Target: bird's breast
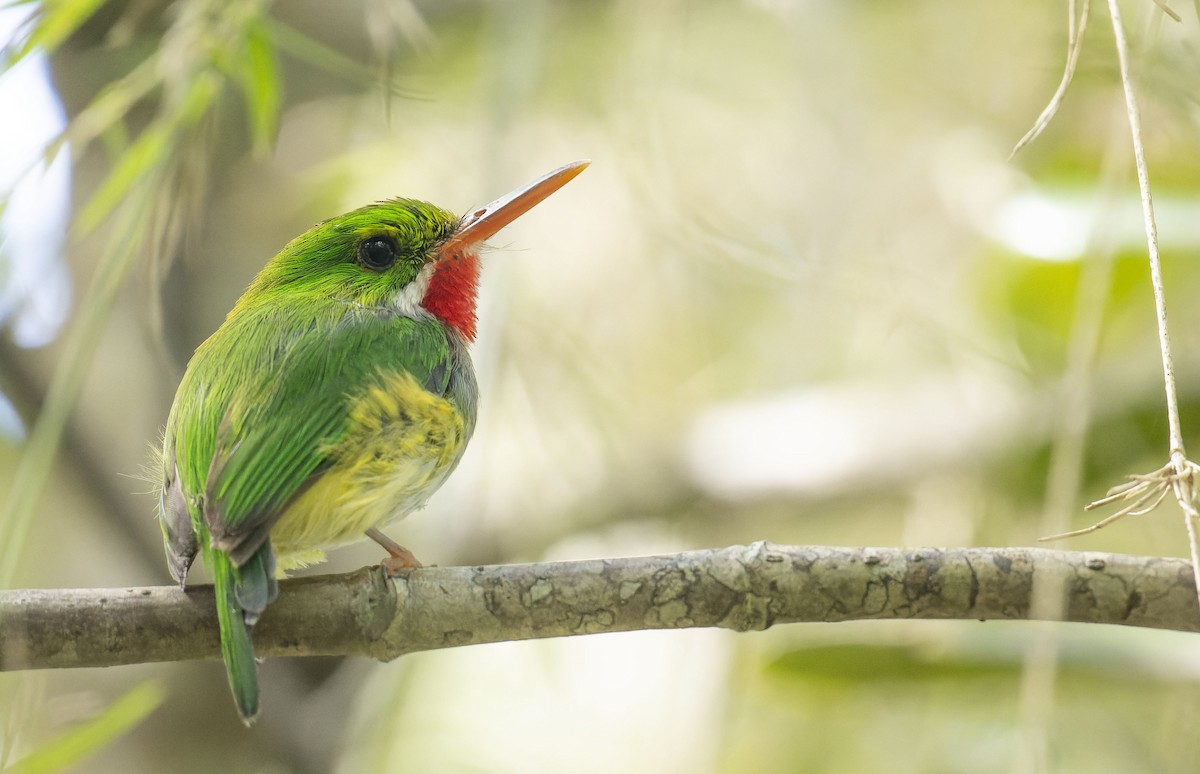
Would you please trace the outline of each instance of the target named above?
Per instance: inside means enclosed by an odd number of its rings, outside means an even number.
[[[452,471],[466,446],[467,432],[462,415],[451,402],[426,390],[407,371],[381,375],[374,385],[348,399],[348,416],[345,434],[327,449],[329,464],[288,507],[270,534],[283,569],[321,560],[324,549],[362,538],[363,531],[399,519],[422,507]]]

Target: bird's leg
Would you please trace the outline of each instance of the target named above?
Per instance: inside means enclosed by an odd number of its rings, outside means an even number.
[[[390,555],[380,563],[389,577],[394,577],[403,571],[421,568],[423,566],[410,550],[400,545],[376,528],[370,528],[364,533],[382,547]]]

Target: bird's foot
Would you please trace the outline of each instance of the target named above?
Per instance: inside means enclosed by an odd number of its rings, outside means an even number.
[[[367,536],[381,546],[390,555],[381,561],[381,565],[389,578],[399,575],[411,570],[422,568],[422,564],[410,550],[400,545],[377,529],[371,528],[366,531]]]

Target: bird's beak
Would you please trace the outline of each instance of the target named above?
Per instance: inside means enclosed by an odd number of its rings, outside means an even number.
[[[447,241],[443,249],[444,254],[449,255],[479,244],[492,236],[570,181],[587,167],[591,161],[583,160],[565,165],[518,189],[511,192],[464,216],[457,230]]]

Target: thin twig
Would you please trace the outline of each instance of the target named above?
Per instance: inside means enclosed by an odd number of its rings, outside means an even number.
[[[1164,0],[1152,0],[1153,3],[1165,14],[1176,22],[1182,22],[1182,17],[1167,5]]]
[[[1169,336],[1164,284],[1162,273],[1156,223],[1148,171],[1143,144],[1139,110],[1130,72],[1128,44],[1117,0],[1108,0],[1118,57],[1119,66],[1134,154],[1148,247],[1148,254],[1156,311],[1166,394],[1172,460],[1176,462],[1177,473],[1183,474],[1182,462],[1185,457]]]
[[[1083,0],[1082,12],[1078,16],[1078,25],[1075,0],[1068,0],[1068,50],[1066,63],[1063,75],[1059,85],[1049,102],[1028,131],[1016,144],[1010,153],[1009,161],[1024,147],[1034,141],[1042,133],[1059,109],[1074,75],[1082,46],[1083,36],[1086,30],[1090,7],[1090,0]]]
[[[1164,482],[1159,489],[1152,505],[1144,508],[1140,507],[1151,497],[1157,493],[1152,489],[1137,499],[1134,503],[1107,517],[1087,527],[1071,531],[1038,538],[1039,542],[1047,542],[1076,537],[1092,533],[1101,529],[1127,516],[1136,515],[1145,515],[1160,503],[1170,489]]]
[[[1130,71],[1128,45],[1117,0],[1108,0],[1133,147],[1143,211],[1163,367],[1170,438],[1170,458],[1173,471],[1168,480],[1184,513],[1189,540],[1193,574],[1200,595],[1200,547],[1193,521],[1200,516],[1195,506],[1195,477],[1200,468],[1187,459],[1183,441],[1169,337],[1164,284],[1148,170],[1143,146],[1139,111]]]

